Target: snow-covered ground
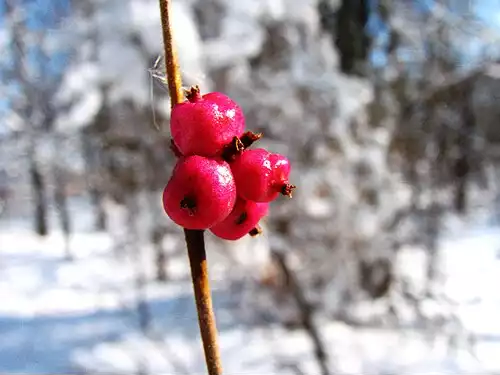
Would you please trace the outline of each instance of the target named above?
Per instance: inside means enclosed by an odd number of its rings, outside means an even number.
[[[27,229],[17,226],[0,226],[0,372],[47,373],[105,373],[204,374],[202,353],[185,257],[181,253],[169,264],[173,280],[163,284],[149,282],[143,292],[151,315],[151,325],[146,333],[140,329],[135,282],[138,270],[149,267],[137,267],[137,258],[126,255],[117,258],[108,234],[80,231],[73,236],[71,246],[76,260],[64,261],[64,241],[57,232],[45,239],[38,238]],[[500,285],[500,227],[483,225],[478,228],[455,229],[442,240],[443,292],[452,302],[454,316],[469,334],[468,344],[451,349],[444,335],[436,334],[432,340],[414,329],[356,328],[336,321],[320,324],[335,374],[396,374],[495,373],[500,371],[500,294],[497,289]],[[277,326],[259,327],[246,325],[231,306],[234,301],[229,284],[218,278],[213,288],[225,374],[297,374],[296,364],[305,375],[318,373],[308,338],[301,331],[287,332]],[[420,268],[418,252],[401,252],[402,271],[412,274],[412,269]],[[429,301],[422,306],[428,316],[439,307]],[[144,265],[153,263],[145,256]]]

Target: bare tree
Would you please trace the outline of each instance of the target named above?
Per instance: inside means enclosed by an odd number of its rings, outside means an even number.
[[[51,71],[52,62],[52,57],[43,48],[39,51],[37,60],[41,77],[35,83],[37,92],[40,97],[41,115],[41,129],[51,138],[52,148],[51,168],[53,185],[54,185],[53,198],[58,218],[65,242],[65,249],[67,260],[72,258],[70,246],[71,224],[71,217],[68,205],[67,192],[67,166],[66,162],[67,158],[61,158],[60,155],[65,153],[65,136],[55,128],[55,123],[59,109],[55,99],[60,86],[60,81],[54,77],[54,72]],[[38,44],[43,46],[46,40],[46,34],[37,34]]]
[[[369,1],[365,0],[343,0],[336,14],[335,40],[335,44],[339,51],[340,55],[340,68],[344,73],[353,74],[362,74],[366,73],[366,67],[371,43],[371,39],[367,32],[367,27],[369,16]]]
[[[28,160],[28,170],[33,194],[34,208],[34,229],[41,236],[48,234],[48,211],[46,182],[37,157],[37,141],[40,130],[40,119],[42,115],[40,104],[40,96],[37,90],[36,82],[30,74],[28,55],[28,46],[26,42],[26,37],[29,32],[26,25],[26,16],[20,2],[15,0],[8,0],[5,2],[6,8],[6,19],[10,27],[12,44],[9,56],[11,61],[5,62],[2,68],[9,84],[18,88],[18,95],[11,97],[11,107],[24,122],[25,132],[28,139],[26,152]]]

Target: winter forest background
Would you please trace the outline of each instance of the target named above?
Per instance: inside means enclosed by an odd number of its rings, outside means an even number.
[[[207,247],[225,374],[369,374],[500,373],[500,194],[500,2],[489,0],[174,0],[174,25],[185,86],[200,84],[203,91],[223,91],[243,107],[249,129],[265,133],[261,144],[292,159],[292,181],[298,186],[292,200],[278,199],[273,206],[260,237],[225,243],[206,233]],[[204,365],[182,231],[163,214],[160,196],[175,160],[169,149],[169,106],[167,92],[160,82],[162,44],[158,0],[0,0],[0,372],[95,374],[203,374]]]

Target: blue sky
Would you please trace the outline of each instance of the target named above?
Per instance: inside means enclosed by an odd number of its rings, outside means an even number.
[[[481,0],[476,2],[475,7],[475,11],[480,17],[493,26],[498,27],[500,23],[500,0]]]
[[[26,26],[32,30],[55,29],[58,23],[61,19],[69,14],[70,10],[70,0],[19,0],[19,5],[21,3],[27,15]],[[50,71],[50,76],[45,78],[58,80],[60,75],[61,68],[67,62],[67,53],[62,51],[48,58],[42,56],[36,45],[28,51],[28,58],[35,70],[44,64],[44,71]],[[9,98],[0,98],[0,115],[9,110]],[[0,0],[0,27],[3,27],[3,20],[5,12],[5,0]],[[0,134],[5,130],[0,125]],[[16,85],[14,83],[11,88],[16,89]]]
[[[18,3],[22,4],[28,15],[28,25],[34,29],[40,28],[41,29],[54,26],[60,20],[61,16],[64,16],[68,14],[70,10],[70,0],[19,0]],[[0,24],[5,12],[5,0],[0,0]]]
[[[476,17],[481,24],[491,29],[492,33],[497,33],[500,41],[500,0],[451,0],[449,4],[450,9],[454,11],[457,18],[467,15]],[[459,46],[463,61],[459,62],[465,68],[474,66],[478,61],[485,48],[485,44],[471,38],[469,41],[461,41]],[[373,13],[369,25],[370,32],[376,35],[378,43],[383,44],[387,43],[388,39],[387,29],[376,13]],[[434,0],[414,0],[414,7],[415,11],[425,13],[433,6]],[[374,50],[372,54],[372,61],[377,66],[383,66],[387,60],[383,50]],[[372,0],[372,8],[376,5],[379,0]],[[494,52],[496,56],[500,48],[496,47]]]

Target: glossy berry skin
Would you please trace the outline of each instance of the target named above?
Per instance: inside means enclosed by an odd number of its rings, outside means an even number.
[[[258,202],[269,202],[277,198],[280,193],[286,195],[291,195],[291,190],[293,186],[288,184],[288,180],[290,172],[290,165],[287,158],[279,154],[272,154],[263,149],[254,149],[252,150],[246,150],[231,163],[231,167],[238,191],[238,195],[247,200]]]
[[[209,93],[201,96],[198,88],[193,88],[188,95],[188,100],[175,106],[172,110],[170,123],[171,135],[180,152],[185,156],[196,155],[211,157],[221,154],[224,146],[231,142],[235,136],[241,136],[244,131],[245,125],[244,115],[241,109],[237,104],[224,94],[216,92]]]
[[[179,158],[171,176],[163,192],[163,204],[165,212],[176,224],[188,229],[206,229],[223,220],[232,212],[236,199],[236,189],[234,179],[228,164],[221,159],[211,159],[196,155],[192,156]]]
[[[251,230],[257,226],[259,221],[268,213],[269,203],[261,203],[245,200],[241,198],[237,198],[235,205],[232,211],[226,219],[212,227],[210,231],[220,238],[228,240],[237,240],[248,234]]]

